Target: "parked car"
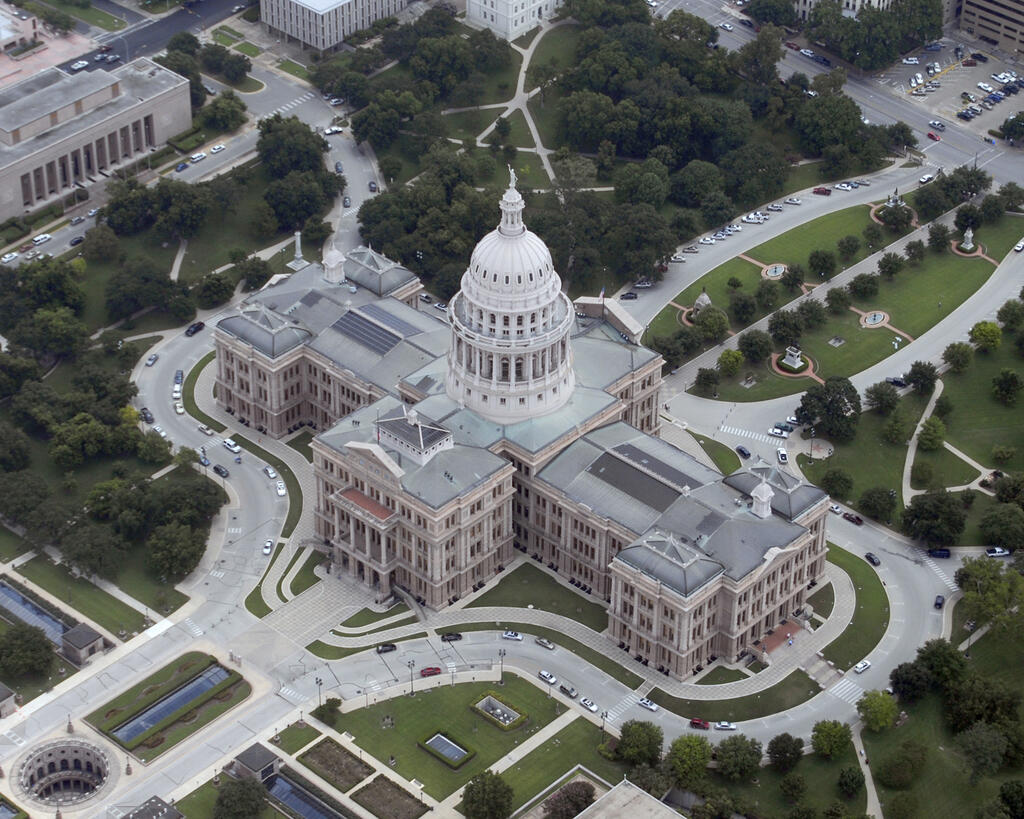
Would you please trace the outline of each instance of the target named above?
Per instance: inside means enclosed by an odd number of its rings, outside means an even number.
[[[794,432],[794,427],[792,423],[788,421],[784,422],[776,422],[774,425],[775,428],[788,432]]]
[[[704,730],[710,730],[710,724],[708,720],[697,718],[692,718],[689,723],[690,727],[699,729]]]
[[[174,409],[176,414],[181,415],[185,414],[185,409],[182,402],[179,401],[174,403]]]
[[[832,192],[830,188],[820,186],[813,189],[813,194],[817,195],[830,196]]]
[[[343,174],[343,163],[340,161],[336,161],[334,164],[334,169],[337,174]]]
[[[858,526],[863,525],[863,519],[859,516],[851,512],[843,513],[843,518],[848,521]]]
[[[842,514],[842,509],[840,505],[835,503],[832,503],[829,508],[829,511],[835,514]]]
[[[783,439],[788,438],[788,434],[785,430],[779,429],[775,427],[768,428],[768,434],[774,437],[783,438]]]
[[[940,610],[943,608],[945,601],[944,595],[940,594],[936,596],[934,602],[934,608]]]
[[[721,29],[728,31],[734,31],[734,26],[727,22],[723,22],[718,25]]]
[[[536,637],[535,640],[536,644],[540,645],[546,649],[550,650],[554,650],[556,646],[553,642],[546,638],[542,637]]]
[[[866,561],[873,566],[877,567],[881,565],[880,559],[872,552],[867,552],[865,556]]]
[[[199,332],[204,329],[205,323],[201,321],[192,323],[186,330],[184,334],[188,337],[192,337]]]
[[[234,454],[237,454],[241,452],[241,447],[235,442],[230,438],[224,439],[222,443],[224,447]]]
[[[343,197],[343,207],[347,208],[351,206],[351,198],[347,195]]]
[[[162,438],[166,438],[167,434],[165,430],[163,430],[161,426],[156,425],[151,428],[155,432]]]
[[[275,488],[277,496],[281,497],[285,497],[287,494],[286,487],[284,482],[279,479],[276,483]]]
[[[951,551],[947,548],[935,548],[928,550],[928,555],[934,558],[947,559],[951,557]]]
[[[69,241],[69,246],[76,246],[80,244],[84,241],[84,236],[75,236]]]
[[[638,294],[632,291],[628,291],[620,295],[620,300],[635,300],[638,298]]]
[[[794,205],[802,205],[802,200],[797,197],[790,197],[785,200],[785,204]]]
[[[659,706],[655,703],[649,699],[645,698],[641,698],[638,703],[642,707],[652,712],[655,712],[659,710]]]
[[[934,174],[925,174],[919,178],[919,184],[926,184],[934,179]]]
[[[581,706],[595,714],[598,710],[598,706],[591,700],[587,698],[583,698],[579,701]]]
[[[459,641],[463,639],[463,634],[456,632],[443,632],[440,638],[442,642],[452,642]]]
[[[570,699],[575,699],[578,695],[578,691],[571,685],[566,682],[562,682],[559,687],[559,691]]]
[[[870,660],[862,660],[853,667],[853,671],[858,674],[862,673],[872,666]]]
[[[714,724],[714,728],[717,730],[726,731],[733,731],[737,730],[736,724],[731,722],[725,721],[719,721]]]
[[[539,678],[543,681],[550,685],[557,683],[557,678],[551,673],[547,671],[542,669],[538,673]]]
[[[215,473],[223,478],[227,478],[229,476],[229,472],[226,468],[219,464],[213,465],[213,470]]]
[[[203,423],[198,426],[198,430],[205,435],[209,436],[213,436],[215,434],[213,429]]]
[[[1020,252],[1024,251],[1024,239],[1020,240],[1013,248],[1016,252]]]
[[[271,539],[267,539],[264,543],[262,550],[263,555],[271,555],[273,548],[273,542]]]
[[[212,154],[216,154],[225,150],[225,145],[221,144],[217,144],[210,149]]]
[[[388,653],[397,650],[397,646],[392,643],[383,643],[376,646],[376,652],[379,654]]]
[[[278,475],[275,470],[270,466],[268,465],[263,468],[263,471],[267,477],[273,480],[277,479]]]
[[[439,675],[442,673],[442,669],[439,667],[426,667],[420,670],[420,674],[421,678],[426,678]]]
[[[1009,556],[1010,552],[1006,548],[1000,547],[991,547],[986,549],[986,555],[989,557],[1002,557]]]
[[[788,454],[785,448],[780,447],[776,449],[778,462],[781,464],[788,464]]]
[[[147,407],[142,407],[139,412],[140,416],[144,422],[148,424],[152,424],[154,420],[154,417],[151,411]]]
[[[371,179],[368,186],[371,193],[377,193],[378,189],[377,183]]]
[[[738,445],[735,449],[738,454],[744,459],[749,459],[751,456],[749,449],[742,445]]]
[[[504,631],[502,634],[502,639],[510,640],[515,641],[522,641],[523,637],[521,633],[514,631]]]
[[[0,263],[7,264],[13,261],[18,257],[19,253],[11,251],[5,254],[0,258]]]

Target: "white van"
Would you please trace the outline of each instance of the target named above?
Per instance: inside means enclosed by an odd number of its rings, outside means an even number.
[[[181,385],[174,385],[172,393],[172,400],[180,400],[182,392],[181,389]]]
[[[197,163],[201,161],[206,158],[206,154],[201,152],[190,156],[191,163]]]
[[[43,233],[37,236],[32,239],[33,244],[37,246],[41,245],[51,240],[51,235]]]

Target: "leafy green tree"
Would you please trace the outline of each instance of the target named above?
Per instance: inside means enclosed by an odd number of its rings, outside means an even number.
[[[877,520],[886,521],[890,520],[896,508],[897,502],[894,490],[884,487],[871,487],[862,493],[858,502],[858,508],[870,517]]]
[[[741,325],[746,325],[752,320],[757,311],[757,302],[754,296],[747,293],[739,292],[734,292],[730,297],[729,309],[737,323]]]
[[[926,669],[930,675],[934,684],[944,691],[952,691],[966,675],[967,662],[962,653],[948,640],[937,638],[925,642],[923,646],[918,648],[916,662]]]
[[[861,245],[861,241],[859,237],[852,235],[848,235],[838,240],[837,245],[837,249],[841,258],[845,261],[848,261],[856,255]]]
[[[210,273],[201,280],[195,289],[197,302],[202,309],[209,309],[225,302],[233,295],[235,285],[232,279],[222,273]]]
[[[945,424],[938,418],[933,415],[926,419],[922,424],[918,434],[918,447],[924,451],[935,451],[942,448],[946,432]]]
[[[710,368],[699,368],[695,381],[696,388],[705,394],[710,394],[715,391],[720,381],[719,374],[717,370]]]
[[[324,173],[323,154],[330,148],[323,137],[317,134],[295,116],[283,118],[279,113],[260,120],[258,125],[259,135],[257,143],[257,151],[263,164],[274,179],[283,179],[294,171]]]
[[[831,497],[842,499],[848,497],[853,488],[853,480],[849,473],[840,468],[831,468],[824,473],[821,480],[821,486]]]
[[[998,192],[1008,210],[1018,210],[1024,202],[1024,187],[1015,182],[1007,182],[1002,185]]]
[[[701,784],[706,777],[707,767],[712,757],[712,746],[704,737],[691,734],[678,736],[672,743],[666,757],[675,777],[677,785],[682,788],[690,789]]]
[[[192,33],[185,31],[179,31],[170,37],[166,45],[167,51],[180,51],[194,58],[198,53],[201,46],[200,41]]]
[[[924,259],[926,250],[924,242],[920,240],[916,240],[908,242],[905,248],[906,259],[916,265],[921,263]]]
[[[915,740],[906,740],[899,747],[883,758],[878,766],[872,765],[874,776],[881,784],[893,789],[902,790],[910,787],[923,769],[927,758],[927,747]]]
[[[904,263],[904,258],[895,253],[891,252],[885,254],[879,259],[878,266],[878,274],[888,279],[891,279],[902,270]]]
[[[1011,332],[1016,332],[1024,323],[1024,302],[1018,299],[1010,299],[1002,305],[997,313],[997,319],[1002,325],[1004,330]]]
[[[797,313],[791,310],[779,309],[769,317],[768,332],[775,342],[782,345],[793,345],[798,343],[803,331],[803,324]]]
[[[955,544],[963,532],[966,522],[966,514],[962,504],[957,497],[943,490],[914,496],[902,515],[902,527],[905,534],[930,544],[945,546]]]
[[[931,393],[938,379],[938,371],[933,363],[918,360],[914,362],[911,366],[905,377],[906,381],[914,390],[918,395],[925,395]]]
[[[857,703],[856,707],[859,715],[868,729],[877,733],[895,724],[899,709],[894,698],[885,691],[875,690],[866,691]]]
[[[718,367],[723,376],[730,377],[734,376],[739,372],[744,360],[743,354],[738,350],[727,349],[720,354],[718,361]]]
[[[1009,445],[1001,445],[997,444],[992,447],[991,454],[992,461],[998,464],[1004,464],[1013,459],[1017,453],[1017,448]]]
[[[947,345],[943,353],[943,360],[949,367],[950,371],[958,374],[965,372],[970,365],[974,351],[972,346],[964,342],[955,342]]]
[[[29,466],[31,455],[29,438],[22,431],[6,421],[0,421],[0,471],[7,472],[13,472],[25,469]]]
[[[1024,510],[1019,505],[1010,503],[998,503],[987,510],[983,515],[980,522],[980,529],[985,542],[999,544],[1012,550],[1024,547]]]
[[[816,273],[820,278],[827,279],[831,278],[837,270],[838,264],[835,254],[833,252],[824,250],[815,250],[810,253],[808,264],[812,273]]]
[[[1000,129],[1006,139],[1019,140],[1024,136],[1024,113],[1018,112],[1019,113],[1005,119]]]
[[[850,281],[847,286],[850,294],[854,297],[864,299],[871,298],[877,295],[879,291],[879,276],[875,275],[862,273],[855,276]]]
[[[992,379],[992,391],[995,398],[1002,403],[1008,406],[1015,404],[1017,396],[1024,385],[1019,375],[1013,370],[1009,368],[1002,368],[999,374]]]
[[[166,579],[170,582],[178,582],[189,574],[199,563],[205,549],[205,544],[200,536],[188,526],[176,523],[170,523],[155,528],[147,541],[149,566],[156,576]]]
[[[225,89],[203,108],[202,115],[206,126],[227,132],[234,131],[241,127],[246,121],[246,115],[247,105],[230,89]]]
[[[256,779],[246,777],[238,779],[229,777],[219,786],[213,813],[213,819],[250,819],[261,814],[265,807],[267,792],[263,783]]]
[[[722,340],[727,334],[729,329],[728,319],[724,312],[714,307],[710,306],[704,308],[693,320],[694,325],[701,334],[703,338],[712,341]]]
[[[794,804],[799,802],[803,797],[807,789],[806,779],[800,774],[796,772],[790,772],[780,780],[779,787],[783,795],[789,802]]]
[[[884,206],[877,211],[877,217],[891,230],[896,233],[905,233],[909,228],[913,219],[913,214],[909,208],[902,206]]]
[[[855,436],[861,410],[861,404],[858,392],[847,378],[832,376],[823,383],[814,384],[805,392],[796,411],[796,417],[801,424],[814,426],[819,434],[839,442],[850,441]]]
[[[999,792],[999,798],[1011,819],[1024,819],[1024,780],[1018,780],[1005,781],[1000,787]]]
[[[761,307],[766,310],[771,310],[777,305],[779,300],[778,285],[773,281],[764,278],[760,283],[757,289],[756,298]]]
[[[753,0],[746,8],[747,14],[762,23],[770,23],[782,27],[793,26],[797,20],[794,5],[786,0]]]
[[[773,767],[780,772],[786,773],[793,769],[803,756],[803,748],[804,742],[802,738],[793,736],[787,733],[783,733],[774,737],[768,744],[767,753]]]
[[[903,702],[911,703],[916,701],[928,693],[933,684],[931,674],[925,666],[918,662],[905,662],[896,666],[890,673],[890,684],[895,695]]]
[[[883,241],[883,235],[880,227],[874,223],[870,223],[863,229],[862,234],[869,249],[877,248]]]
[[[829,312],[835,315],[839,315],[847,311],[852,302],[850,294],[845,287],[832,287],[826,294],[825,299]]]
[[[0,636],[0,667],[7,678],[17,678],[29,675],[44,675],[50,668],[54,660],[52,645],[41,628],[14,621]]]
[[[804,328],[808,330],[815,329],[823,326],[827,320],[825,309],[821,302],[813,298],[809,298],[800,302],[796,309],[797,314],[801,321]]]
[[[999,195],[988,194],[982,201],[980,207],[980,212],[983,223],[990,224],[997,222],[1005,213],[1006,209],[1005,203]]]
[[[852,733],[848,725],[836,720],[823,720],[815,723],[812,729],[812,747],[815,753],[827,759],[831,759],[843,751],[852,741]]]
[[[970,781],[973,786],[981,777],[994,775],[1002,765],[1008,746],[1007,739],[1003,731],[991,725],[981,722],[964,731],[957,736],[957,741],[970,771]]]
[[[111,261],[117,259],[121,253],[118,237],[108,225],[100,224],[86,231],[82,245],[82,253],[87,261]]]
[[[514,791],[500,776],[486,769],[469,780],[463,792],[463,808],[467,819],[506,819],[512,814]]]
[[[865,778],[860,768],[851,766],[842,769],[839,774],[837,785],[840,792],[846,799],[851,799],[857,795],[863,788],[865,783]]]
[[[643,764],[653,767],[657,766],[661,759],[664,737],[662,729],[653,723],[648,721],[629,720],[622,725],[620,732],[620,737],[616,750],[617,756],[625,762],[632,766]]]
[[[939,222],[934,222],[929,226],[928,237],[928,244],[931,249],[937,252],[945,252],[949,250],[950,243],[953,237],[948,226]]]
[[[545,819],[571,819],[591,805],[594,801],[595,788],[590,782],[579,780],[569,783],[561,788],[544,802],[543,806]]]
[[[780,284],[790,292],[794,292],[801,289],[804,279],[805,272],[802,266],[797,264],[787,266],[779,280]]]
[[[883,381],[868,387],[865,393],[865,403],[868,408],[884,416],[890,415],[899,405],[899,394],[897,390],[892,384]]]
[[[736,781],[748,780],[758,771],[762,755],[762,745],[759,741],[738,734],[729,737],[719,743],[716,752],[719,772],[729,780]]]
[[[739,336],[738,343],[738,348],[743,355],[752,365],[765,360],[771,355],[773,344],[771,337],[765,332],[758,330],[748,330]]]
[[[968,229],[976,230],[982,225],[982,216],[979,208],[971,204],[966,204],[958,208],[954,220],[954,224],[957,230],[963,233]]]

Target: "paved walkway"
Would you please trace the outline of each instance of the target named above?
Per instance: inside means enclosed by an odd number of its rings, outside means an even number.
[[[858,722],[852,726],[853,743],[858,755],[859,764],[865,779],[865,787],[867,798],[866,815],[880,819],[883,815],[881,804],[877,794],[867,756],[861,739],[862,723]]]
[[[943,390],[943,383],[940,378],[936,384],[931,397],[918,423],[914,429],[908,447],[902,475],[902,491],[905,504],[915,495],[923,494],[925,490],[916,490],[911,487],[911,473],[918,446],[918,436],[925,422],[931,415],[937,401]]]

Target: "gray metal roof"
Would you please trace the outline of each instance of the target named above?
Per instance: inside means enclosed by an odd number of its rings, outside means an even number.
[[[726,484],[750,495],[763,478],[775,490],[770,504],[773,511],[791,520],[797,517],[827,497],[827,493],[818,487],[803,481],[798,477],[771,464],[762,463],[739,470],[725,479]]]
[[[360,246],[348,252],[343,267],[346,278],[378,296],[385,296],[417,278],[413,272],[368,247]]]
[[[431,420],[416,413],[406,411],[404,403],[398,410],[394,410],[386,416],[377,421],[378,426],[387,429],[389,432],[422,452],[428,449],[451,434],[447,429],[437,426]]]
[[[247,748],[236,756],[235,760],[246,767],[251,771],[258,772],[280,758],[275,753],[262,744],[257,742]]]
[[[243,306],[237,314],[228,316],[216,322],[218,328],[251,345],[256,349],[271,358],[275,358],[304,343],[313,338],[313,334],[295,319],[290,320],[258,304],[251,307]]]
[[[577,383],[586,386],[604,388],[656,358],[659,354],[647,348],[625,342],[607,322],[594,320],[590,325],[586,334],[572,338],[573,361]]]
[[[684,596],[688,596],[725,571],[725,567],[721,563],[704,555],[700,550],[690,544],[682,542],[670,533],[655,529],[649,532],[633,544],[619,552],[615,559],[655,579]]]
[[[75,648],[80,649],[84,649],[99,639],[101,639],[101,635],[97,631],[87,624],[83,623],[82,622],[65,632],[62,636],[62,641],[66,642]]]
[[[425,464],[420,464],[396,450],[389,448],[385,442],[377,440],[375,424],[380,418],[388,418],[404,412],[404,405],[394,396],[386,396],[373,404],[361,408],[316,437],[321,443],[340,452],[353,442],[378,444],[404,472],[400,480],[403,490],[435,509],[442,507],[506,467],[508,462],[481,446],[468,445],[457,440],[453,448],[439,452]],[[420,405],[417,409],[423,415]]]

